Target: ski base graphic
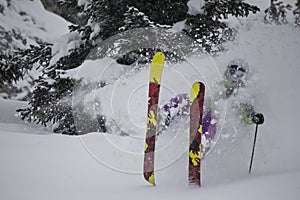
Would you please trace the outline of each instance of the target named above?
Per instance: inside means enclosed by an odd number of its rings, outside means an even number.
[[[202,123],[203,109],[204,99],[205,88],[204,84],[200,82],[197,82],[193,84],[190,96],[190,135],[189,158],[189,173],[188,177],[189,183],[194,184],[201,186],[201,164],[200,166],[201,158],[201,152],[202,148],[201,139],[203,130],[201,129],[203,128]]]
[[[156,135],[157,129],[158,107],[159,95],[161,79],[165,56],[162,52],[157,52],[154,56],[152,62],[150,70],[150,74],[148,100],[147,124],[146,135],[144,154],[144,167],[143,172],[145,180],[146,180],[153,185],[155,185],[154,172],[155,147]]]

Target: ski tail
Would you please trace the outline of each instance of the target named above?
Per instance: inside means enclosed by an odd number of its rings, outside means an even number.
[[[201,178],[200,161],[202,146],[201,142],[202,132],[202,123],[203,109],[205,89],[205,85],[203,83],[199,82],[195,82],[192,87],[192,88],[190,96],[190,135],[189,158],[189,183],[196,184],[200,186],[201,186]]]
[[[154,172],[155,145],[157,129],[158,107],[159,95],[161,79],[165,56],[162,52],[157,52],[153,57],[151,66],[150,70],[150,74],[148,100],[147,122],[146,135],[144,153],[144,165],[143,172],[145,180],[146,180],[153,185],[155,185]]]

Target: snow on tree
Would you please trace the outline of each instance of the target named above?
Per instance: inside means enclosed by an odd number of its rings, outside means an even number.
[[[292,8],[292,6],[288,4],[285,5],[282,1],[275,0],[271,0],[270,3],[270,7],[265,10],[265,18],[264,16],[265,23],[275,23],[278,25],[287,23],[287,19],[286,18],[287,14],[287,10],[291,10]]]
[[[198,42],[205,52],[211,52],[209,53],[218,52],[224,50],[222,44],[227,41],[234,39],[235,32],[236,32],[233,28],[229,27],[227,23],[222,20],[227,19],[229,15],[237,17],[246,17],[251,13],[249,12],[255,13],[261,10],[256,6],[247,4],[241,0],[205,0],[205,4],[202,8],[202,14],[192,15],[188,16],[185,24],[185,28],[183,31],[197,42]]]
[[[27,100],[30,96],[31,90],[34,84],[34,78],[31,77],[30,72],[34,67],[36,70],[44,68],[49,62],[51,57],[49,54],[51,50],[49,44],[40,44],[40,46],[30,46],[30,49],[21,50],[17,51],[12,55],[8,55],[0,54],[0,87],[2,91],[7,93],[7,98],[11,98],[14,96],[19,96],[18,100]],[[26,84],[16,84],[27,78],[29,78],[30,83]],[[21,96],[20,93],[24,93]]]
[[[128,7],[128,10],[124,14],[125,20],[124,18],[124,23],[125,25],[119,28],[119,30],[124,31],[126,31],[132,29],[143,27],[149,27],[149,26],[153,27],[155,26],[154,23],[149,20],[148,16],[147,16],[142,12],[140,12],[137,8],[133,7]]]
[[[45,8],[49,11],[54,13],[75,24],[84,25],[86,22],[86,17],[83,13],[83,11],[87,2],[83,1],[65,0],[41,0],[42,3]]]
[[[159,27],[165,30],[171,28],[175,23],[186,20],[184,29],[179,33],[186,34],[196,41],[197,47],[204,52],[215,52],[223,50],[222,44],[226,41],[233,39],[235,32],[224,20],[230,15],[238,17],[247,17],[251,12],[255,13],[259,11],[258,7],[245,3],[240,0],[232,0],[228,1],[220,0],[206,0],[201,14],[193,15],[188,15],[188,9],[187,0],[182,1],[176,0],[133,1],[127,0],[99,0],[77,1],[65,0],[60,2],[61,6],[69,7],[73,5],[72,11],[84,16],[84,24],[71,25],[69,34],[65,35],[54,44],[48,44],[45,46],[35,47],[31,46],[28,50],[22,52],[25,58],[31,58],[32,62],[24,61],[30,70],[35,66],[41,66],[41,74],[34,82],[35,89],[30,92],[31,97],[27,108],[18,110],[22,119],[42,124],[46,126],[50,124],[55,124],[55,132],[67,134],[79,134],[75,128],[74,121],[72,117],[71,99],[74,84],[80,82],[80,80],[76,80],[65,75],[67,70],[74,69],[81,65],[90,51],[97,43],[97,41],[102,41],[115,35],[139,28],[152,27]],[[147,49],[138,49],[124,54],[120,54],[116,59],[118,63],[130,65],[136,62],[143,63],[148,62],[151,57],[158,49],[149,48]],[[174,52],[164,51],[172,62],[177,62],[182,59]],[[113,48],[120,49],[132,44],[123,44],[122,41],[113,44],[119,44],[109,48]],[[179,37],[176,44],[170,40],[168,45],[181,45],[185,43]],[[35,58],[29,55],[39,55],[44,47],[46,52],[41,56]],[[14,71],[10,76],[19,77],[22,72]],[[100,116],[98,117],[102,124],[105,120]],[[7,67],[7,62],[2,61],[3,66]],[[101,126],[102,132],[106,128]]]
[[[297,0],[297,3],[295,4],[296,8],[294,9],[293,13],[295,16],[295,25],[299,27],[300,25],[300,0]]]
[[[74,78],[64,77],[65,71],[71,69],[78,67],[83,61],[88,52],[86,47],[82,44],[79,43],[75,49],[61,48],[62,52],[56,52],[55,55],[51,52],[57,48],[53,48],[48,53],[48,57],[53,58],[45,61],[43,57],[37,62],[45,63],[46,65],[43,69],[42,74],[35,82],[35,88],[30,99],[28,108],[21,109],[17,110],[20,114],[22,119],[25,120],[46,126],[49,124],[57,124],[53,131],[55,132],[72,135],[76,133],[73,117],[71,100],[73,88],[75,82]],[[69,38],[67,41],[75,41]],[[73,33],[68,36],[72,38]],[[58,58],[54,57],[58,54]]]

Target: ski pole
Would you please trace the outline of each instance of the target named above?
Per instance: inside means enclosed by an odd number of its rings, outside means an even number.
[[[256,141],[257,136],[258,124],[256,124],[256,128],[255,133],[253,145],[251,157],[249,169],[249,175],[251,172],[252,166],[254,154],[255,147]]]
[[[255,133],[253,145],[251,157],[249,169],[249,175],[251,172],[253,161],[254,156],[256,141],[257,137],[258,127],[259,124],[263,124],[264,122],[264,118],[263,114],[259,113],[257,113],[253,115],[253,120],[255,123],[256,124]]]

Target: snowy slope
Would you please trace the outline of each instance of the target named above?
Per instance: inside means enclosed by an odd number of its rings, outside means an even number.
[[[300,60],[294,52],[299,52],[299,44],[298,31],[289,25],[277,27],[263,24],[255,21],[244,22],[240,29],[240,35],[235,42],[228,44],[229,50],[225,53],[213,59],[214,64],[222,72],[229,61],[238,57],[244,58],[249,62],[251,69],[248,85],[242,92],[247,94],[241,95],[241,100],[253,102],[258,112],[264,113],[267,122],[259,128],[259,138],[257,146],[257,153],[255,160],[254,173],[267,174],[300,169],[299,149],[297,149],[297,141],[290,138],[297,138],[297,131],[300,127],[295,121],[299,112],[299,95],[289,98],[294,90],[286,90],[286,88],[295,88],[299,83],[297,64]],[[97,80],[106,80],[106,73],[115,75],[114,79],[118,79],[114,83],[99,89],[91,91],[89,96],[85,97],[84,103],[88,107],[90,101],[97,99],[108,119],[115,120],[120,129],[130,134],[133,138],[128,139],[120,139],[109,135],[108,143],[104,143],[101,136],[90,135],[83,139],[87,149],[95,157],[111,167],[116,168],[116,159],[113,151],[106,156],[102,156],[102,145],[112,149],[115,144],[122,149],[118,152],[127,151],[140,154],[130,157],[130,152],[124,156],[124,162],[118,170],[130,172],[137,172],[142,164],[133,166],[125,164],[130,159],[131,163],[140,162],[142,155],[143,136],[145,132],[146,108],[147,86],[148,68],[135,73],[133,77],[128,77],[116,69],[122,69],[111,59],[101,61],[86,61],[81,68],[77,75],[92,81],[91,75]],[[227,110],[224,127],[220,131],[221,137],[212,153],[206,158],[203,167],[207,172],[203,177],[207,184],[217,184],[234,181],[245,177],[248,168],[253,138],[254,126],[246,126],[240,123],[231,106],[239,98],[230,98],[227,103]],[[201,58],[191,61],[196,71],[192,71],[189,63],[183,63],[171,67],[166,65],[163,76],[163,84],[161,101],[160,105],[175,95],[188,91],[192,83],[197,80],[205,81],[209,90],[213,87],[208,83],[216,78],[200,66],[205,66]],[[173,153],[166,156],[163,152],[157,155],[157,168],[161,168],[184,153],[188,126],[184,121],[179,121],[180,129],[171,130],[158,138],[158,149],[169,147],[167,141],[178,142],[176,150],[167,148]],[[291,81],[290,83],[283,81],[276,83],[282,79]],[[118,158],[118,162],[123,162],[122,158]],[[279,107],[278,102],[285,102]],[[98,146],[96,141],[102,141]],[[108,65],[111,72],[107,72]],[[109,143],[114,144],[110,148]],[[280,135],[283,131],[285,136]],[[170,133],[170,137],[165,136]]]
[[[26,105],[16,101],[0,100],[0,199],[100,199],[164,199],[220,199],[225,200],[246,199],[298,200],[300,195],[300,150],[298,144],[300,125],[297,121],[300,110],[299,104],[300,98],[297,87],[300,83],[299,53],[300,49],[299,31],[290,25],[279,26],[267,25],[259,22],[263,17],[254,15],[250,20],[231,21],[240,26],[239,35],[236,41],[228,44],[229,51],[209,60],[222,72],[229,61],[238,57],[246,58],[251,67],[251,74],[244,98],[252,98],[257,110],[264,113],[266,122],[259,129],[256,151],[252,175],[247,174],[253,138],[254,126],[247,126],[240,124],[238,119],[230,109],[233,100],[229,100],[224,126],[221,131],[221,136],[213,151],[202,161],[203,185],[202,189],[186,186],[187,170],[187,154],[178,150],[184,149],[185,139],[184,134],[180,134],[177,149],[169,149],[169,155],[160,154],[158,160],[162,167],[156,174],[158,187],[153,187],[144,181],[141,172],[142,162],[144,123],[146,115],[146,104],[148,68],[144,68],[137,72],[119,77],[105,76],[111,74],[121,74],[125,71],[111,59],[88,61],[78,70],[71,71],[69,75],[78,75],[89,80],[103,78],[116,81],[109,86],[92,91],[83,100],[95,99],[100,101],[112,118],[118,117],[120,127],[126,131],[134,127],[131,137],[93,133],[78,137],[55,135],[49,129],[22,122],[16,115],[15,110]],[[193,72],[180,71],[180,65],[174,67],[176,74],[169,65],[165,68],[163,80],[167,86],[163,90],[162,101],[169,99],[172,95],[189,90],[190,85],[198,78],[209,83],[214,78],[200,66],[203,60],[196,58],[193,63],[202,74],[192,77]],[[171,129],[167,134],[159,136],[157,148],[163,148],[167,141],[176,137]],[[173,77],[178,77],[180,73],[186,80],[177,84]],[[125,95],[127,99],[124,110],[119,102]],[[98,94],[108,94],[113,91],[115,101],[111,102],[110,95],[104,96]],[[186,124],[180,120],[182,133],[186,133]],[[133,173],[123,173],[125,167],[131,168]],[[266,1],[255,1],[264,7]],[[39,1],[30,1],[31,6]],[[30,9],[24,2],[24,9]],[[128,118],[134,124],[126,123]],[[38,33],[38,36],[45,38],[42,33]],[[107,71],[106,66],[113,67]],[[104,71],[98,71],[102,66]],[[116,169],[115,163],[120,164]],[[189,63],[183,66],[190,67]],[[178,154],[172,155],[172,151]],[[49,22],[54,18],[50,17]]]
[[[299,150],[297,142],[299,138],[299,123],[296,122],[300,107],[296,104],[300,99],[295,87],[300,84],[298,67],[299,59],[295,52],[299,52],[299,44],[298,31],[288,26],[282,27],[270,26],[254,23],[248,31],[248,25],[242,29],[238,40],[229,52],[215,59],[221,69],[232,57],[244,57],[251,63],[253,76],[258,82],[254,86],[253,92],[257,98],[256,102],[260,111],[266,115],[266,123],[260,127],[253,172],[252,176],[248,176],[247,171],[254,128],[243,128],[249,132],[240,133],[231,145],[232,137],[222,137],[212,153],[203,162],[203,188],[186,187],[186,156],[182,157],[171,165],[157,172],[157,187],[153,188],[144,181],[141,174],[127,174],[107,167],[96,160],[88,153],[84,142],[89,138],[100,139],[105,136],[99,134],[89,134],[80,138],[54,135],[40,128],[29,127],[15,118],[13,109],[20,106],[14,102],[1,100],[0,157],[1,162],[0,169],[0,199],[80,199],[84,198],[91,199],[105,198],[116,199],[123,197],[136,199],[169,198],[176,199],[191,198],[226,199],[280,199],[287,198],[293,200],[299,199],[300,191],[300,173]],[[39,132],[46,134],[42,136],[33,134]],[[135,149],[142,151],[142,146]],[[94,144],[99,144],[96,139]],[[231,130],[228,126],[225,130]],[[110,139],[115,139],[110,135]]]
[[[225,184],[211,185],[204,184],[202,188],[188,187],[185,183],[185,172],[179,170],[184,168],[182,159],[178,161],[170,167],[158,172],[157,177],[160,184],[156,187],[149,186],[143,179],[141,174],[129,174],[120,172],[104,166],[91,157],[83,147],[80,138],[74,137],[55,135],[49,133],[48,135],[32,134],[36,131],[40,131],[40,128],[33,128],[29,129],[28,126],[16,121],[9,123],[0,123],[0,158],[1,162],[0,169],[0,199],[43,199],[47,200],[60,199],[118,199],[122,198],[131,199],[185,199],[196,198],[233,200],[244,199],[265,199],[280,200],[286,198],[290,200],[297,200],[300,193],[300,170],[288,172],[266,175],[261,174],[249,176],[245,173],[242,179]],[[5,110],[5,107],[11,104],[10,102],[1,100],[1,111]],[[171,178],[176,176],[175,182],[171,182]],[[14,113],[7,111],[6,115]]]

